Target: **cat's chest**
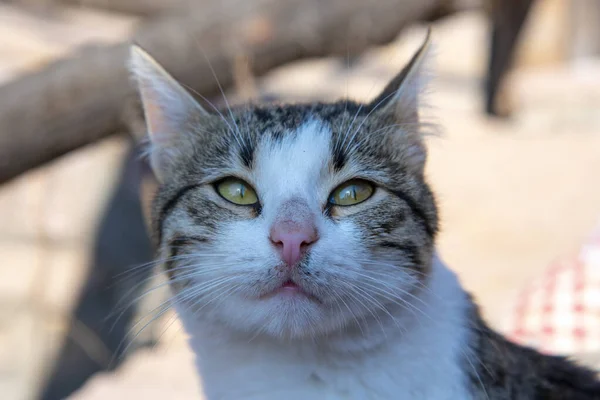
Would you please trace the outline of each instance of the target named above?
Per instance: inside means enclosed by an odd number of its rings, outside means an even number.
[[[462,379],[462,372],[453,367],[454,371],[445,371],[432,365],[426,366],[416,363],[408,362],[401,366],[397,360],[391,359],[392,355],[388,355],[385,359],[380,362],[355,365],[351,368],[329,368],[325,366],[315,366],[312,373],[304,378],[303,382],[297,382],[294,390],[282,389],[281,394],[285,393],[288,398],[299,399],[316,398],[333,400],[350,399],[396,400],[401,399],[433,399],[437,400],[464,399],[470,398]],[[282,397],[276,395],[266,396],[269,389],[267,385],[263,399],[273,399]]]
[[[423,354],[427,358],[407,359],[408,354],[400,349],[390,349],[363,359],[347,360],[330,360],[317,356],[313,357],[298,354],[286,356],[251,352],[244,354],[239,352],[231,353],[231,358],[222,353],[218,360],[228,360],[227,364],[212,360],[199,360],[199,367],[203,372],[203,384],[207,400],[220,399],[268,400],[275,399],[297,400],[314,399],[334,400],[349,399],[369,400],[430,399],[435,400],[470,399],[465,376],[459,364],[443,355],[437,358],[427,354]]]

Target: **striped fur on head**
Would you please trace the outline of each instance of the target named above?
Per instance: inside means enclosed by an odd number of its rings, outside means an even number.
[[[149,56],[137,47],[132,50],[131,67],[140,89],[150,138],[149,157],[161,185],[155,200],[152,225],[160,257],[164,259],[181,312],[202,320],[222,323],[238,330],[291,338],[324,335],[344,327],[361,327],[362,322],[399,308],[410,308],[428,277],[438,222],[434,198],[424,178],[426,153],[420,128],[418,102],[421,85],[420,71],[430,38],[402,71],[372,103],[362,104],[346,100],[328,104],[265,106],[248,106],[212,113],[207,112]],[[296,212],[294,204],[302,205],[303,211],[313,219],[319,236],[295,268],[285,268],[269,237],[270,228],[285,206],[290,214]],[[341,184],[352,179],[369,181],[375,188],[373,195],[364,202],[347,207],[332,205],[329,201],[332,191]],[[244,180],[257,192],[259,202],[251,206],[238,206],[222,198],[215,189],[216,183],[229,176]],[[280,296],[273,293],[289,279],[299,285],[306,296]]]

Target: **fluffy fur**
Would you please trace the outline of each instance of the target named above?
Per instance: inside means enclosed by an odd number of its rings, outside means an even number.
[[[438,223],[436,204],[423,173],[426,158],[418,112],[419,72],[428,44],[428,40],[406,67],[374,101],[365,105],[347,101],[328,104],[250,106],[215,114],[206,112],[142,50],[134,49],[131,64],[141,91],[151,144],[150,157],[161,186],[155,200],[152,226],[161,259],[170,276],[174,301],[198,358],[198,367],[207,399],[436,399],[509,399],[515,378],[501,381],[511,373],[493,357],[492,335],[458,281],[436,256],[434,246]],[[286,268],[269,237],[270,228],[280,219],[308,218],[318,231],[318,240],[310,245],[300,263]],[[334,188],[352,179],[368,180],[375,188],[373,195],[360,204],[342,207],[328,201]],[[227,176],[241,179],[256,191],[260,202],[250,206],[238,206],[221,197],[214,186]],[[300,287],[303,293],[290,295],[277,290],[290,279]],[[588,372],[573,367],[574,373],[590,382],[594,382]],[[517,357],[528,352],[508,343]],[[527,398],[537,398],[535,388]]]
[[[362,320],[362,331],[356,324],[325,336],[301,340],[276,340],[266,335],[253,338],[221,324],[205,324],[189,318],[184,319],[186,330],[193,333],[191,344],[198,357],[197,361],[207,399],[248,399],[265,400],[286,398],[291,400],[324,399],[471,399],[470,382],[461,360],[468,358],[475,364],[476,357],[468,352],[469,329],[464,317],[469,304],[454,275],[437,259],[431,268],[433,272],[428,291],[410,305],[412,312],[402,312],[400,308],[390,311],[394,318],[385,315],[365,316]]]

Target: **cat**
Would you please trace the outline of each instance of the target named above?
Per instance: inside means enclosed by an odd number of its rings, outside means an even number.
[[[438,216],[434,195],[425,179],[426,149],[422,133],[419,106],[431,40],[430,34],[408,64],[373,101],[364,104],[346,100],[330,103],[250,105],[209,113],[140,47],[131,47],[130,67],[142,101],[149,139],[148,156],[160,186],[153,203],[152,228],[159,260],[168,273],[176,309],[189,336],[206,399],[286,399],[600,399],[600,384],[594,372],[561,357],[545,355],[510,342],[485,324],[474,301],[435,250]]]

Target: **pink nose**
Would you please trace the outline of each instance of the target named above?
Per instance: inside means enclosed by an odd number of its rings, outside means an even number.
[[[306,251],[307,247],[318,240],[318,234],[316,229],[312,223],[303,224],[291,223],[283,221],[276,223],[272,228],[270,234],[270,239],[275,246],[279,249],[283,261],[289,266],[294,266],[300,261]]]

